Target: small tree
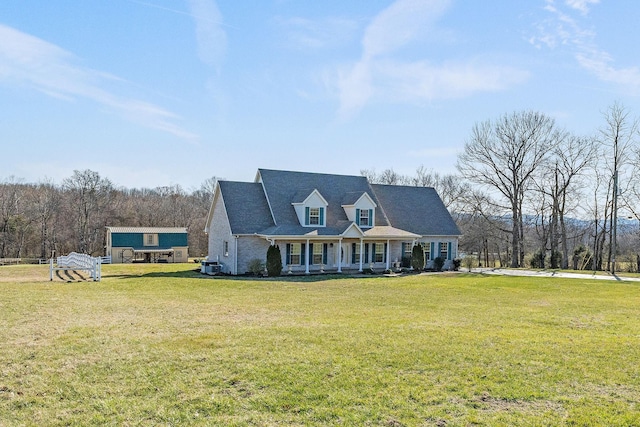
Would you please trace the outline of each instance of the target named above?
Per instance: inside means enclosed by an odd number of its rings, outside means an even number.
[[[424,257],[423,247],[419,244],[413,246],[411,260],[411,265],[414,270],[422,270],[425,262]]]
[[[436,271],[441,271],[444,265],[445,261],[442,257],[436,257],[434,260],[434,267]]]
[[[270,245],[267,251],[267,263],[266,265],[268,276],[272,277],[280,275],[283,267],[282,262],[281,253],[278,245]]]
[[[470,255],[466,255],[464,259],[463,258],[463,263],[468,270],[470,272],[473,267],[475,266],[476,262],[475,258],[474,257]]]

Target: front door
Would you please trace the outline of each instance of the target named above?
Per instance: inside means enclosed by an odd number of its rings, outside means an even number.
[[[346,267],[350,266],[351,257],[350,252],[351,245],[347,243],[342,243],[340,257],[341,255],[341,265],[342,267]]]

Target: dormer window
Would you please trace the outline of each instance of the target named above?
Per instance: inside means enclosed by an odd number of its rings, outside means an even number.
[[[359,221],[359,225],[363,227],[367,227],[370,225],[369,210],[363,209],[361,211],[360,209]]]
[[[305,226],[324,226],[324,215],[325,207],[305,207]]]
[[[320,225],[320,208],[310,208],[309,211],[309,225]]]
[[[342,205],[348,219],[354,223],[359,227],[366,228],[374,227],[376,222],[375,217],[375,211],[377,205],[368,193],[364,192],[359,195],[350,193],[345,197],[345,201]]]
[[[373,209],[356,209],[356,214],[355,221],[358,226],[364,228],[373,227],[374,221],[374,216]]]
[[[300,224],[305,227],[326,227],[326,215],[328,203],[324,197],[319,193],[317,189],[308,192],[308,190],[301,190],[294,196],[292,204],[294,208]]]

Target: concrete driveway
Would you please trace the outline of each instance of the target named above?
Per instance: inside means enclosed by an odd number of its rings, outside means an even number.
[[[606,274],[600,271],[598,275],[588,272],[580,273],[561,272],[548,270],[532,270],[491,268],[472,268],[471,272],[475,273],[511,276],[544,277],[576,278],[581,279],[606,280],[615,281],[629,281],[640,282],[640,278],[634,277],[623,277],[616,275]]]

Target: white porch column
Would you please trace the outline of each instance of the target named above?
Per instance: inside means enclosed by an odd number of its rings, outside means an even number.
[[[359,272],[362,272],[363,270],[363,264],[364,250],[363,239],[360,239],[360,247]]]
[[[387,242],[386,261],[386,270],[389,270],[390,268],[390,241],[388,238]]]
[[[306,245],[305,252],[306,250],[305,263],[305,274],[309,274],[310,273],[309,266],[309,244],[310,242],[308,238],[306,241]]]
[[[337,272],[340,273],[342,272],[341,268],[342,258],[342,239],[341,237],[338,241],[338,245],[337,249],[338,253],[338,265]]]

